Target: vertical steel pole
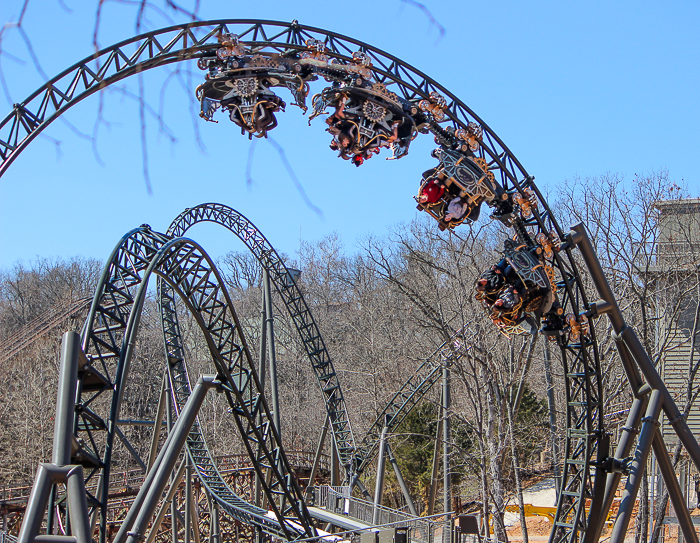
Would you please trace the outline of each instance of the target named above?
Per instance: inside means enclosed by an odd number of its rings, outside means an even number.
[[[447,513],[451,511],[451,498],[450,447],[451,433],[450,414],[451,402],[450,379],[450,370],[446,365],[443,369],[443,392],[442,396],[443,428],[443,467],[444,483],[443,506],[447,521],[448,520]],[[451,543],[451,521],[450,528],[443,531],[443,543]]]
[[[677,483],[678,483],[679,487],[679,492],[683,502],[682,509],[686,509],[686,504],[684,499],[683,490],[685,486],[686,482],[685,469],[684,463],[681,461],[680,471]],[[681,512],[678,512],[678,507],[675,502],[673,504],[674,508],[677,512],[677,516],[679,521],[679,526],[681,522],[680,517]],[[678,538],[678,543],[685,543],[683,535],[681,528],[681,533],[679,533]]]
[[[218,512],[214,509],[214,499],[210,492],[207,492],[207,499],[209,511],[209,539],[208,543],[217,543],[218,537],[218,533],[214,525],[219,523],[215,521],[215,516]]]
[[[90,526],[83,467],[79,465],[73,465],[67,475],[66,490],[69,518],[72,533],[76,538],[78,543],[92,543],[92,531]]]
[[[77,384],[77,376],[79,364],[79,356],[83,353],[79,334],[75,332],[67,332],[62,336],[60,362],[60,372],[59,376],[52,456],[52,463],[57,466],[64,466],[70,464],[71,458]],[[52,485],[49,499],[47,521],[47,533],[52,534],[55,514],[55,504],[56,486]]]
[[[617,517],[611,537],[611,543],[623,543],[634,508],[637,495],[646,466],[647,459],[652,445],[653,439],[659,424],[658,419],[662,406],[662,395],[658,390],[654,390],[651,395],[645,417],[642,419],[643,423],[627,481],[623,492]]]
[[[264,268],[262,274],[261,297],[261,308],[260,315],[261,319],[260,328],[259,358],[258,363],[258,371],[259,379],[263,388],[266,380],[266,356],[267,348],[266,325],[267,321],[266,306],[265,274],[266,275]]]
[[[442,390],[441,392],[437,425],[436,435],[433,453],[433,459],[431,477],[431,482],[429,492],[427,511],[427,516],[432,516],[434,513],[435,502],[437,493],[437,487],[440,456],[440,451],[442,443],[443,422],[442,424],[443,414],[442,407],[443,403],[442,398]]]
[[[31,543],[37,537],[47,504],[49,502],[47,529],[51,533],[53,517],[53,498],[56,482],[63,482],[66,486],[66,493],[70,530],[78,543],[87,543],[91,541],[91,532],[84,481],[83,466],[71,466],[73,430],[77,384],[77,377],[82,351],[80,337],[76,332],[66,332],[62,339],[59,376],[52,456],[52,464],[40,465],[28,503],[20,535],[20,542]]]
[[[211,502],[212,512],[212,522],[213,528],[212,539],[213,543],[221,543],[220,520],[220,509],[218,503],[213,497]],[[262,539],[262,532],[258,530],[259,538]]]
[[[266,385],[266,356],[267,348],[266,325],[267,318],[266,315],[266,298],[264,282],[265,282],[265,272],[263,267],[262,271],[261,298],[261,313],[259,354],[258,367],[258,374],[263,393]],[[259,507],[261,506],[262,494],[262,482],[256,470],[254,485],[254,504]],[[262,415],[260,414],[257,419],[258,426],[262,421]],[[261,453],[261,449],[259,445],[258,450],[258,458]]]
[[[166,382],[169,376],[166,369],[163,374],[161,390],[157,407],[155,420],[154,421],[154,427],[147,466],[147,471],[150,471],[157,455],[158,445],[162,427],[164,412],[167,401],[166,395],[167,393],[167,387]]]
[[[385,470],[386,448],[386,437],[388,429],[386,425],[383,428],[380,438],[377,465],[377,471],[375,488],[372,524],[376,526],[379,522],[379,507],[382,501]]]
[[[185,496],[185,530],[184,543],[190,543],[191,537],[191,528],[192,518],[191,513],[192,507],[192,468],[191,461],[188,454],[185,455],[186,465],[186,473]]]
[[[172,383],[170,379],[170,375],[168,372],[168,380],[166,386],[166,400],[167,402],[166,407],[167,411],[166,415],[168,435],[171,436],[173,429],[173,408],[172,387]],[[172,543],[178,543],[177,512],[176,496],[174,494],[173,496],[170,509],[171,519],[171,533]],[[175,473],[171,473],[171,486],[174,482]]]
[[[201,543],[200,539],[199,510],[197,498],[193,492],[192,498],[190,502],[190,515],[193,523],[193,535],[194,543]],[[195,485],[194,492],[198,491]]]
[[[77,377],[79,361],[79,355],[82,351],[80,335],[75,332],[67,332],[63,335],[61,347],[61,358],[54,432],[54,438],[52,458],[52,463],[58,466],[64,466],[71,463],[71,453],[73,430],[73,423],[75,415],[75,408]]]
[[[277,377],[276,359],[274,335],[274,320],[272,306],[272,301],[269,271],[263,267],[263,274],[265,297],[266,327],[268,342],[268,354],[270,370],[270,392],[272,399],[273,415],[274,423],[280,436],[282,435]]]
[[[336,487],[340,485],[340,465],[336,443],[335,439],[331,439],[331,486]]]
[[[551,355],[549,347],[549,342],[545,338],[544,347],[544,367],[547,390],[547,398],[549,414],[550,428],[550,436],[552,448],[552,461],[554,470],[555,486],[557,501],[559,495],[561,478],[559,462],[559,450],[557,438],[557,429],[556,410],[554,390],[554,386],[551,368]]]
[[[656,458],[656,454],[653,454],[651,461],[651,469],[650,478],[651,482],[650,487],[650,505],[649,509],[650,513],[650,527],[648,533],[652,533],[653,527],[653,519],[655,518],[656,498],[657,500],[656,491],[657,463]]]

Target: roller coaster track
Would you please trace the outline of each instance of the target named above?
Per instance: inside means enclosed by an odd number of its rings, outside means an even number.
[[[66,322],[67,319],[78,315],[89,307],[92,298],[82,299],[57,305],[49,309],[25,325],[16,332],[5,339],[0,345],[0,363],[5,362],[43,336],[60,325]]]
[[[104,49],[77,63],[49,81],[26,99],[14,105],[12,110],[0,123],[0,176],[27,145],[56,118],[75,104],[108,85],[148,69],[197,58],[214,58],[221,45],[216,37],[235,33],[250,53],[262,56],[278,55],[286,59],[297,58],[312,51],[306,42],[323,44],[323,54],[329,59],[327,67],[350,66],[357,51],[372,59],[368,69],[372,80],[414,105],[436,93],[445,98],[443,111],[448,128],[468,131],[471,123],[479,124],[481,131],[475,153],[506,192],[528,200],[527,188],[532,192],[532,215],[520,217],[515,225],[518,236],[535,239],[538,234],[549,236],[561,247],[553,256],[554,283],[564,313],[576,316],[596,314],[595,307],[590,303],[574,255],[574,245],[555,219],[534,180],[496,134],[461,100],[434,80],[394,56],[353,38],[300,24],[249,20],[219,20],[188,23],[146,33]],[[599,446],[604,443],[601,371],[595,331],[592,326],[589,332],[572,341],[564,329],[552,336],[559,344],[567,391],[567,433],[561,490],[551,542],[584,540],[589,528],[588,520],[600,518],[605,473],[597,464],[608,453]],[[93,337],[89,328],[86,341],[95,362],[103,363],[120,357],[121,341],[115,343],[114,333],[126,327],[130,304],[126,290],[116,288],[104,294],[104,308],[94,306],[92,315],[105,321]],[[84,402],[81,431],[113,422],[117,419],[90,418],[88,402]],[[450,140],[452,134],[434,122],[427,128],[442,143]],[[111,445],[109,441],[99,468],[108,477]],[[121,385],[121,372],[105,381],[105,385]],[[127,285],[133,278],[125,262],[123,280]]]
[[[467,347],[463,331],[459,331],[437,348],[415,371],[393,396],[371,426],[358,446],[356,454],[356,461],[358,465],[358,472],[362,473],[369,465],[377,454],[380,437],[384,426],[390,432],[396,429],[411,411],[425,396],[440,378],[444,367],[449,366],[457,359],[461,357]]]
[[[207,450],[197,424],[190,434],[188,448],[200,478],[214,497],[231,515],[272,535],[289,540],[314,535],[309,515],[282,448],[240,327],[227,292],[212,261],[197,244],[185,238],[173,238],[142,227],[127,234],[116,247],[104,269],[83,332],[83,349],[89,361],[79,374],[79,392],[75,433],[82,446],[73,460],[90,468],[87,480],[98,480],[96,493],[88,496],[95,518],[99,512],[101,541],[105,542],[107,502],[115,434],[149,278],[155,274],[167,284],[167,291],[180,297],[202,330],[238,429],[258,476],[264,481],[263,490],[275,518],[270,518],[268,512],[252,506],[234,494],[223,481]],[[176,403],[181,406],[188,394],[189,386],[178,344],[168,344],[170,370]],[[172,339],[173,328],[164,330],[166,342]],[[109,411],[100,408],[108,403]]]
[[[356,468],[353,458],[355,450],[355,445],[346,404],[337,374],[318,327],[302,294],[281,258],[263,234],[244,216],[232,208],[221,204],[210,203],[187,209],[174,220],[168,230],[168,234],[178,237],[182,236],[194,225],[200,222],[212,222],[225,227],[237,236],[249,249],[267,271],[295,326],[309,358],[323,397],[337,447],[339,457],[349,476]]]
[[[209,450],[197,419],[190,431],[187,440],[188,453],[200,480],[212,497],[220,504],[224,511],[245,524],[262,529],[266,533],[274,535],[284,535],[278,524],[267,516],[268,511],[254,505],[237,495],[223,479]],[[163,322],[164,339],[167,351],[168,371],[175,410],[178,416],[184,407],[192,392],[189,378],[187,372],[175,304],[176,293],[166,282],[159,280],[159,297]],[[276,455],[273,459],[277,467],[282,458]],[[287,479],[286,484],[292,486]]]

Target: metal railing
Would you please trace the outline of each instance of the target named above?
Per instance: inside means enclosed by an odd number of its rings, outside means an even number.
[[[0,530],[0,543],[17,543],[18,540],[17,537],[13,536],[6,532]]]
[[[441,541],[444,529],[449,529],[451,520],[449,519],[439,521],[422,519],[403,512],[356,498],[349,495],[349,487],[333,487],[324,485],[314,487],[314,505],[339,515],[344,515],[370,525],[380,526],[392,524],[411,528],[411,541],[417,543],[437,543]],[[375,522],[373,522],[375,509],[378,513]]]

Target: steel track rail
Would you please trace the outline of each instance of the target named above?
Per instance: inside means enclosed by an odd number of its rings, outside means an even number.
[[[277,522],[270,518],[267,510],[257,507],[235,493],[223,479],[209,450],[200,426],[198,417],[188,436],[186,444],[191,461],[197,472],[197,476],[210,495],[217,501],[226,513],[243,523],[260,529],[265,533],[281,537],[285,535]],[[170,285],[159,278],[158,285],[161,316],[163,327],[164,342],[167,350],[168,372],[174,408],[178,417],[192,391],[186,366],[175,302],[177,295]]]
[[[244,216],[232,208],[222,204],[209,203],[185,210],[173,222],[168,230],[169,234],[178,237],[182,236],[194,225],[201,222],[212,222],[225,227],[239,238],[267,271],[295,326],[309,358],[323,397],[341,463],[349,474],[357,469],[354,458],[355,444],[347,407],[333,362],[327,350],[319,329],[302,294],[279,255],[257,227]]]
[[[75,433],[82,445],[74,460],[92,467],[87,479],[98,479],[98,491],[88,498],[95,514],[100,516],[100,540],[105,542],[107,499],[115,436],[123,395],[128,379],[132,350],[139,327],[139,319],[150,276],[155,274],[181,299],[203,332],[233,416],[253,466],[264,481],[263,490],[274,516],[247,503],[236,495],[224,484],[209,454],[201,452],[205,444],[198,427],[190,435],[192,456],[199,473],[215,497],[232,516],[262,529],[269,534],[291,541],[299,537],[311,537],[314,533],[309,515],[277,434],[238,321],[227,292],[212,261],[197,244],[185,238],[175,238],[154,232],[145,227],[130,232],[118,244],[103,272],[83,333],[83,348],[90,363],[80,371]],[[186,375],[173,370],[173,388],[178,406],[186,400]],[[168,359],[178,368],[175,351],[168,351]],[[271,477],[264,479],[266,467]],[[109,405],[109,413],[104,412],[104,405]]]
[[[461,331],[442,344],[418,367],[414,373],[391,398],[383,410],[369,429],[358,446],[356,454],[358,466],[358,472],[362,474],[376,456],[382,430],[386,426],[390,432],[397,428],[411,411],[425,396],[441,377],[443,368],[450,365],[462,356],[462,342],[454,343],[464,337]]]
[[[0,122],[0,176],[4,173],[27,145],[54,120],[73,105],[108,85],[145,70],[212,54],[219,48],[217,35],[230,33],[237,34],[250,52],[263,55],[282,54],[289,58],[308,50],[306,40],[318,40],[325,44],[326,54],[340,64],[350,62],[352,53],[359,50],[372,57],[372,77],[406,100],[428,99],[431,92],[437,92],[446,98],[445,114],[451,127],[467,129],[468,122],[476,122],[483,131],[476,154],[485,160],[490,171],[507,192],[519,192],[524,198],[526,187],[534,192],[537,204],[531,219],[522,221],[522,227],[533,234],[553,232],[558,241],[563,242],[562,250],[554,254],[555,281],[563,310],[576,316],[594,311],[589,301],[570,244],[565,241],[568,233],[559,226],[533,179],[495,133],[457,97],[432,79],[396,57],[365,43],[336,33],[293,23],[246,20],[217,20],[184,24],[149,32],[104,49],[82,60],[49,81],[20,103]],[[560,498],[551,542],[578,541],[587,533],[588,517],[597,518],[603,498],[594,490],[598,456],[608,454],[597,449],[603,441],[602,387],[599,357],[595,331],[592,327],[579,343],[570,342],[565,331],[557,336],[567,387],[567,436]],[[120,326],[121,306],[128,298],[127,292],[114,291],[114,303],[103,316],[110,325]],[[106,359],[117,354],[110,352],[110,344],[102,345],[96,339],[95,346]],[[444,138],[444,130],[434,126],[429,130]],[[589,513],[585,506],[588,499],[591,503]],[[103,333],[109,337],[108,327]]]

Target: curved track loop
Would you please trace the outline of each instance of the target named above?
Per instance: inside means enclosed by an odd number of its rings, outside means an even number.
[[[290,536],[281,528],[279,523],[270,518],[267,510],[254,505],[234,492],[222,477],[210,452],[197,419],[189,433],[186,444],[192,464],[196,468],[198,477],[210,496],[212,496],[229,515],[245,524],[259,529],[266,533],[280,537]],[[191,395],[191,385],[186,366],[175,302],[177,295],[174,289],[159,277],[159,298],[168,366],[168,372],[175,411],[178,416]],[[251,462],[252,465],[258,464],[262,467],[268,467],[269,459],[258,457],[257,462]],[[273,456],[273,461],[278,470],[284,469],[278,456]],[[292,527],[292,533],[297,531]]]
[[[232,208],[225,205],[210,203],[187,209],[176,218],[168,229],[168,234],[178,237],[184,235],[187,230],[199,222],[212,222],[225,227],[233,233],[247,246],[263,267],[267,270],[276,289],[280,295],[297,330],[311,363],[324,399],[341,463],[350,477],[356,468],[354,460],[355,445],[346,404],[332,360],[327,350],[319,329],[302,294],[279,255],[259,230],[244,216]]]
[[[563,245],[553,258],[554,279],[563,311],[577,316],[592,311],[566,232],[558,225],[541,193],[520,163],[492,130],[456,96],[421,72],[393,56],[360,41],[328,31],[292,23],[244,20],[220,20],[189,23],[146,33],[107,48],[79,62],[48,82],[25,100],[15,105],[9,115],[0,122],[0,176],[24,148],[50,123],[74,104],[106,86],[144,70],[206,55],[211,57],[219,47],[217,36],[230,33],[238,35],[252,54],[281,54],[289,58],[309,51],[305,40],[317,40],[326,45],[324,53],[332,62],[350,64],[353,52],[362,51],[372,59],[371,74],[373,79],[406,100],[416,102],[434,91],[446,97],[445,113],[449,126],[468,130],[468,122],[476,122],[483,130],[475,155],[485,160],[496,181],[509,193],[518,193],[527,200],[526,187],[533,191],[536,203],[531,216],[520,223],[517,235],[534,239],[538,233],[550,234]],[[587,517],[597,518],[602,501],[595,483],[596,474],[601,479],[605,475],[596,472],[597,456],[606,456],[608,451],[598,451],[598,445],[605,441],[602,419],[602,387],[598,350],[593,326],[589,333],[576,342],[570,341],[566,329],[555,336],[561,352],[567,387],[567,435],[561,492],[551,541],[578,541],[588,532]],[[428,129],[442,142],[450,137],[444,128],[434,123]],[[590,512],[586,513],[585,504],[590,499]]]
[[[212,494],[234,517],[287,540],[315,535],[307,509],[283,451],[240,327],[227,292],[211,259],[196,243],[185,238],[173,238],[142,227],[125,235],[113,252],[100,280],[83,333],[83,348],[90,363],[80,371],[75,433],[82,447],[75,456],[82,464],[92,465],[87,479],[99,479],[97,494],[87,497],[94,513],[100,513],[100,540],[104,543],[106,536],[107,493],[118,417],[128,379],[129,368],[150,277],[154,274],[161,279],[172,301],[176,295],[183,301],[202,331],[244,445],[261,479],[269,478],[263,489],[274,516],[241,500],[223,482],[207,453],[206,458],[196,452],[205,445],[197,424],[190,434],[188,444],[191,456],[202,480]],[[186,400],[189,387],[177,346],[167,345],[176,402],[181,407]],[[166,327],[164,334],[167,342],[171,333]]]

